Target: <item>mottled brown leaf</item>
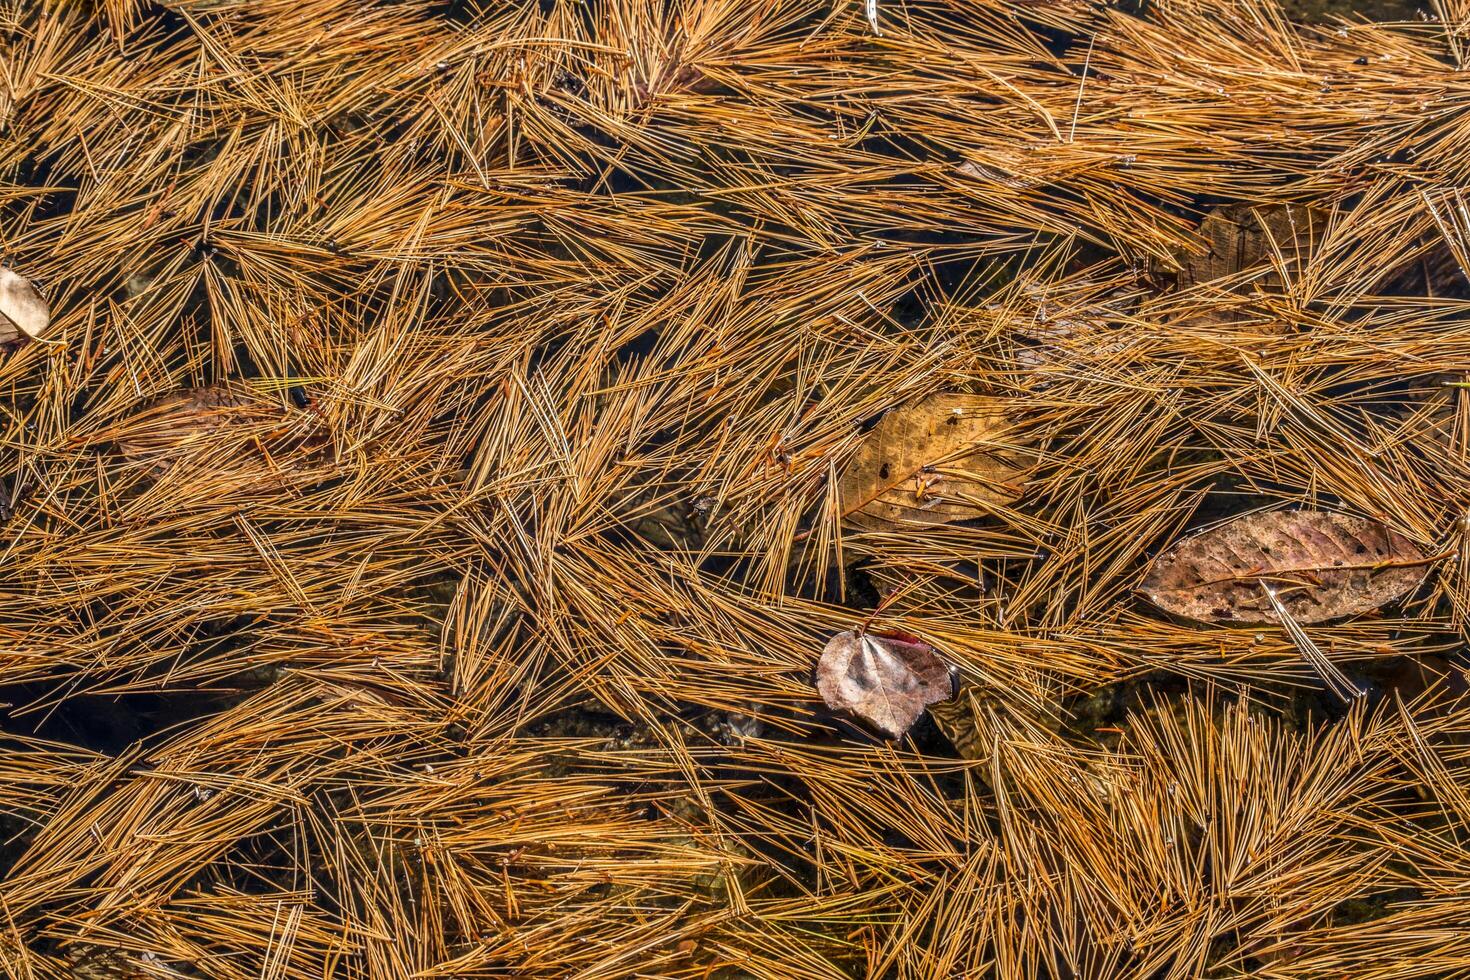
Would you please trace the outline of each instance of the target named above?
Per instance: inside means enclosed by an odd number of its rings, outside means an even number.
[[[985,516],[993,506],[1008,503],[1020,497],[1019,482],[1025,471],[1017,453],[1001,449],[995,442],[1009,426],[1003,400],[979,395],[940,393],[895,408],[885,415],[867,437],[839,480],[842,514],[865,527],[898,524],[936,525]]]
[[[176,392],[158,399],[124,421],[112,434],[120,451],[129,462],[150,464],[156,473],[167,471],[180,459],[195,449],[215,445],[221,430],[238,429],[242,436],[266,434],[287,439],[272,439],[273,445],[288,448],[294,435],[296,443],[312,437],[310,420],[252,392],[225,385],[213,385]]]
[[[1323,511],[1273,511],[1246,515],[1178,542],[1154,560],[1139,590],[1163,611],[1197,621],[1260,624],[1280,621],[1263,585],[1270,587],[1292,618],[1305,624],[1359,615],[1403,596],[1416,587],[1425,574],[1425,555],[1411,540],[1379,523],[1364,518]]]
[[[46,301],[28,280],[8,268],[0,267],[0,343],[7,343],[21,339],[40,339],[50,324],[50,311]]]
[[[1231,205],[1216,208],[1201,223],[1199,233],[1205,244],[1204,251],[1179,256],[1181,283],[1188,285],[1213,281],[1238,274],[1259,266],[1270,267],[1274,257],[1287,264],[1298,264],[1306,259],[1325,228],[1324,216],[1311,209],[1294,205],[1251,206]],[[1280,277],[1263,267],[1262,275],[1254,281],[1259,285],[1280,285]]]
[[[950,668],[929,645],[914,637],[850,631],[835,635],[825,647],[817,667],[817,688],[830,708],[853,715],[889,737],[897,738],[906,732],[929,705],[953,696],[953,682]]]
[[[997,742],[1012,741],[1036,745],[1049,745],[1057,739],[1062,723],[1059,685],[1042,678],[1023,680],[1019,690],[971,682],[962,684],[953,699],[930,707],[930,716],[961,757],[979,761],[990,761]]]

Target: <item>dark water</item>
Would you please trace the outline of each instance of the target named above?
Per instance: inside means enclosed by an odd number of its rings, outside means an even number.
[[[1361,18],[1377,21],[1417,21],[1433,14],[1431,3],[1414,0],[1282,0],[1282,6],[1292,19],[1314,23],[1328,22],[1340,18],[1354,19]]]

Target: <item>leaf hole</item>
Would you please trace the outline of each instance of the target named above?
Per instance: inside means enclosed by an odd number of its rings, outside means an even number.
[[[885,479],[889,478],[890,472],[890,468],[888,464],[884,462],[879,471],[879,477]]]

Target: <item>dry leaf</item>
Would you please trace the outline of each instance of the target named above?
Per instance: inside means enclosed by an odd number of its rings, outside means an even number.
[[[1286,264],[1297,264],[1306,259],[1326,226],[1323,216],[1309,208],[1292,205],[1252,206],[1232,205],[1215,208],[1202,222],[1199,231],[1207,246],[1203,253],[1179,256],[1180,282],[1185,285],[1208,282],[1235,275],[1260,265],[1269,265],[1277,254]],[[1264,271],[1257,284],[1280,285],[1280,278],[1274,272]]]
[[[897,407],[885,415],[870,433],[842,475],[838,488],[842,513],[861,525],[878,526],[885,524],[940,524],[986,516],[995,505],[1007,504],[1021,496],[1018,482],[1024,472],[1017,454],[995,448],[993,443],[1009,427],[1003,400],[980,395],[941,393]]]
[[[50,311],[46,301],[28,280],[6,267],[0,267],[0,343],[7,343],[24,338],[39,340],[50,324]]]
[[[830,708],[856,716],[889,737],[898,738],[914,724],[927,706],[953,696],[952,670],[929,645],[914,637],[902,634],[880,635],[868,632],[848,631],[834,636],[825,647],[817,667],[817,688]]]
[[[275,422],[287,429],[294,428],[292,415],[275,402],[264,399],[251,392],[223,385],[213,385],[181,391],[162,397],[127,419],[110,433],[128,462],[150,464],[158,474],[168,470],[194,445],[208,445],[220,429],[253,425]]]
[[[1197,232],[1204,240],[1204,251],[1175,255],[1180,288],[1197,293],[1183,319],[1200,326],[1224,327],[1250,322],[1254,329],[1278,333],[1286,326],[1251,306],[1253,293],[1281,293],[1283,285],[1282,271],[1300,267],[1310,255],[1326,224],[1322,213],[1297,205],[1248,206],[1230,205],[1217,207],[1203,220]]]
[[[1263,581],[1259,585],[1277,619],[1306,663],[1315,670],[1331,692],[1346,701],[1366,695],[1366,689],[1355,683],[1333,664],[1327,656],[1311,638],[1286,607],[1273,587]]]
[[[1314,623],[1361,614],[1401,597],[1416,587],[1425,574],[1426,557],[1412,541],[1379,523],[1364,518],[1323,511],[1273,511],[1246,515],[1176,543],[1154,561],[1139,590],[1163,611],[1197,621],[1254,624],[1276,623],[1280,620],[1265,586],[1269,586],[1282,606],[1298,623]]]

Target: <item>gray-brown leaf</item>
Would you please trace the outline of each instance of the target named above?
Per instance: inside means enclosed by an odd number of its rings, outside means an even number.
[[[863,526],[902,524],[934,525],[985,516],[993,506],[1017,500],[1024,471],[1019,455],[995,445],[1009,425],[1003,400],[980,395],[940,393],[897,407],[886,414],[870,433],[843,473],[838,486],[843,515]]]
[[[46,301],[26,278],[5,267],[0,267],[0,343],[7,343],[20,339],[40,339],[50,324],[50,311]]]
[[[1275,511],[1249,514],[1180,541],[1156,558],[1140,586],[1141,593],[1162,610],[1194,621],[1265,624],[1279,621],[1262,585],[1270,585],[1289,614],[1300,623],[1313,623],[1359,615],[1387,604],[1413,590],[1425,575],[1426,556],[1411,540],[1377,522],[1354,516],[1322,511]]]
[[[906,733],[929,705],[953,696],[953,683],[950,668],[929,645],[914,638],[886,636],[850,631],[835,635],[825,647],[817,667],[817,688],[830,708],[853,715],[889,737],[896,738]]]

